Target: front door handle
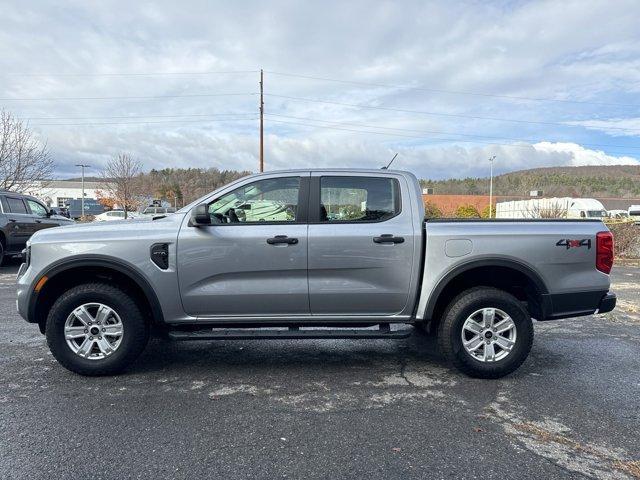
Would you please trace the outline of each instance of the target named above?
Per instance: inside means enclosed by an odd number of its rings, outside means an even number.
[[[42,223],[42,221],[40,220],[35,220],[35,223]]]
[[[382,236],[376,237],[373,238],[373,242],[378,244],[387,243],[399,244],[404,242],[404,238],[402,237],[397,237],[392,234],[383,234]]]
[[[266,242],[271,245],[280,244],[286,244],[293,245],[298,243],[298,239],[296,238],[290,238],[285,235],[276,235],[275,237],[266,239]]]

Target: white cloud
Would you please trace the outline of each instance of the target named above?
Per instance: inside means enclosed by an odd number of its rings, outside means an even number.
[[[640,160],[627,156],[612,156],[600,151],[587,149],[577,144],[541,142],[533,145],[523,143],[499,146],[463,147],[455,145],[425,146],[410,146],[378,142],[345,133],[342,137],[313,135],[294,138],[270,134],[265,137],[265,165],[267,170],[294,168],[332,167],[379,168],[387,163],[396,152],[400,154],[394,163],[394,168],[412,171],[421,178],[476,177],[487,176],[489,167],[487,159],[496,154],[495,173],[547,166],[605,165],[622,164],[640,164]],[[96,172],[113,155],[121,151],[127,151],[143,162],[146,168],[160,169],[173,166],[249,170],[256,171],[258,144],[255,135],[212,133],[200,130],[185,129],[181,131],[124,131],[115,136],[108,132],[96,132],[91,135],[74,137],[69,149],[75,153],[67,158],[69,167],[64,170],[64,176],[76,175],[76,169],[71,166],[81,160],[90,163]]]
[[[620,156],[609,155],[600,150],[595,150],[587,149],[575,143],[562,143],[540,142],[533,146],[538,151],[550,155],[557,156],[562,155],[567,157],[568,163],[563,162],[562,164],[574,166],[595,165],[639,165],[640,161],[636,158],[624,155]]]
[[[640,118],[636,117],[634,118],[624,118],[601,120],[592,120],[568,122],[570,124],[583,126],[588,129],[603,132],[610,136],[617,137],[640,137]]]

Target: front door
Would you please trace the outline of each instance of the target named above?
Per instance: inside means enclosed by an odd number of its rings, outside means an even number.
[[[309,315],[309,305],[307,274],[307,228],[308,174],[304,176],[293,175],[285,177],[272,176],[246,183],[211,199],[207,207],[213,223],[209,226],[199,227],[188,226],[186,219],[179,233],[177,264],[183,307],[188,314],[201,317],[230,316]]]
[[[410,205],[401,205],[401,198],[409,198],[409,189],[403,177],[389,174],[379,176],[363,174],[345,174],[337,173],[316,173],[312,176],[309,219],[309,288],[311,312],[315,315],[390,315],[402,313],[407,305],[413,269],[415,237]]]
[[[54,227],[60,225],[56,220],[51,218],[46,207],[40,203],[32,199],[26,198],[26,203],[29,210],[31,214],[31,218],[34,223],[34,230],[37,231],[42,229]]]

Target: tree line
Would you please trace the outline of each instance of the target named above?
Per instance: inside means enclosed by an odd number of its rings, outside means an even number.
[[[493,190],[495,195],[513,196],[527,196],[531,190],[543,190],[544,196],[595,197],[633,197],[640,196],[640,166],[612,165],[608,166],[559,167],[542,168],[508,173],[494,177]],[[434,189],[434,194],[465,194],[469,195],[488,194],[489,190],[489,178],[469,177],[461,179],[433,180],[426,179],[420,181],[423,188],[429,187]]]

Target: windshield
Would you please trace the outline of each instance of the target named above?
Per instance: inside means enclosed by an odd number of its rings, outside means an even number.
[[[602,218],[607,216],[607,212],[604,210],[596,210],[592,211],[587,211],[587,217],[592,218]]]

